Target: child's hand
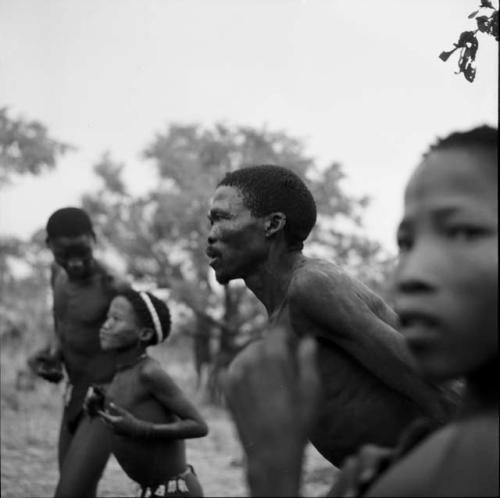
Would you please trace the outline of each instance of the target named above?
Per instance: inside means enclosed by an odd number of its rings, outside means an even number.
[[[149,435],[151,424],[140,420],[135,417],[127,410],[112,403],[110,403],[109,407],[113,412],[102,410],[98,410],[98,414],[106,423],[110,425],[115,433],[120,435],[138,438],[145,438]]]
[[[83,404],[83,408],[90,417],[94,417],[98,415],[100,411],[104,410],[105,396],[103,389],[98,386],[90,386],[88,390]]]

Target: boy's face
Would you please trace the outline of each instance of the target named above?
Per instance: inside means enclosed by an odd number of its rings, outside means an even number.
[[[402,332],[422,374],[432,379],[443,380],[472,373],[497,357],[498,349],[497,325],[498,261],[497,169],[495,156],[479,149],[452,148],[432,152],[417,169],[407,187],[405,195],[404,217],[397,232],[400,254],[396,274],[396,308],[401,320]]]
[[[228,186],[219,186],[216,190],[210,204],[209,218],[210,224],[210,230],[208,238],[208,244],[206,252],[210,259],[209,263],[215,271],[216,277],[219,283],[224,284],[235,278],[244,278],[253,271],[267,255],[267,248],[262,219],[254,217],[245,205],[243,198],[238,189]]]
[[[70,279],[82,279],[87,277],[92,272],[93,258],[93,252],[94,240],[91,234],[81,234],[83,235],[72,237],[67,237],[63,236],[57,237],[48,241],[48,246],[52,252],[57,263],[65,269]]]
[[[136,344],[139,340],[139,332],[140,328],[137,322],[134,310],[130,302],[124,296],[117,296],[112,301],[109,308],[106,320],[102,326],[99,333],[101,348],[104,350],[116,350],[125,349]]]

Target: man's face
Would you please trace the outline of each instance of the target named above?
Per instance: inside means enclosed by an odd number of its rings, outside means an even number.
[[[233,279],[244,278],[256,271],[258,267],[267,257],[267,245],[265,235],[263,219],[254,217],[244,203],[243,197],[238,189],[228,186],[218,186],[210,203],[210,208],[208,216],[210,223],[210,228],[206,253],[210,259],[209,263],[215,271],[218,283],[225,284]]]
[[[137,323],[134,310],[130,302],[124,296],[117,296],[112,301],[109,308],[106,320],[102,326],[99,335],[102,350],[115,350],[126,349],[137,344],[139,340],[139,332],[140,328]]]
[[[91,234],[85,234],[74,237],[57,237],[48,241],[48,245],[52,252],[57,263],[65,269],[70,279],[76,280],[85,278],[91,274],[93,263],[93,250],[94,240]]]
[[[498,271],[498,251],[497,178],[495,158],[479,150],[469,151],[462,147],[432,152],[418,168],[408,184],[405,196],[404,217],[398,231],[400,254],[396,274],[396,307],[407,343],[423,375],[436,380],[448,379],[472,373],[497,357],[498,351],[497,323]]]

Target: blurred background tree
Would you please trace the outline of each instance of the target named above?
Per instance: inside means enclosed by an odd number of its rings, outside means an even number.
[[[82,196],[81,203],[93,219],[104,258],[118,262],[135,283],[155,289],[167,298],[178,318],[169,347],[188,344],[191,349],[199,386],[212,403],[220,400],[219,376],[238,351],[263,333],[267,319],[264,308],[239,280],[222,287],[215,280],[204,253],[208,231],[207,206],[218,182],[226,172],[245,166],[267,163],[279,164],[292,170],[305,180],[313,192],[318,208],[318,223],[306,243],[305,254],[329,259],[344,267],[383,296],[394,259],[363,233],[362,217],[369,203],[368,198],[349,195],[342,186],[344,173],[340,164],[333,162],[325,167],[306,154],[303,141],[281,131],[217,123],[209,128],[194,124],[171,124],[151,139],[142,152],[143,175],[157,179],[153,188],[140,195],[132,195],[123,176],[125,165],[115,160],[110,152],[105,152],[93,167],[101,187]],[[42,227],[26,240],[13,237],[0,236],[0,326],[2,342],[29,352],[43,344],[52,332],[51,305],[48,277],[51,255],[45,248],[44,231]],[[18,174],[39,174],[56,166],[58,159],[72,147],[50,137],[44,124],[9,118],[7,109],[1,109],[0,145],[1,177],[5,184]]]
[[[38,121],[28,121],[22,118],[11,118],[7,107],[2,107],[0,111],[0,188],[10,181],[11,177],[18,175],[31,174],[37,175],[54,168],[59,157],[74,147],[49,137],[46,126]]]
[[[239,280],[223,287],[216,283],[204,252],[208,230],[207,212],[209,199],[224,174],[239,167],[267,163],[279,164],[292,170],[307,181],[318,204],[318,223],[306,245],[306,254],[328,258],[349,269],[371,287],[382,293],[392,261],[379,244],[367,238],[362,231],[362,215],[368,204],[368,198],[350,196],[342,188],[343,170],[337,162],[321,169],[305,152],[302,141],[283,132],[217,123],[213,127],[173,124],[156,135],[143,151],[144,175],[157,175],[157,185],[144,195],[133,197],[128,190],[122,176],[124,165],[114,161],[109,153],[105,153],[94,168],[101,181],[101,189],[84,195],[82,205],[90,214],[101,234],[104,246],[112,249],[124,262],[126,270],[134,280],[169,290],[169,299],[190,309],[190,317],[182,326],[182,334],[192,336],[194,362],[200,385],[205,385],[210,401],[219,399],[218,376],[240,349],[262,333],[267,318],[262,306]]]
[[[48,291],[48,272],[50,257],[46,250],[43,230],[39,230],[26,241],[18,237],[0,235],[0,335],[3,346],[8,345],[17,350],[26,349],[32,350],[43,343],[51,332],[52,326],[50,307],[50,295]],[[6,187],[19,175],[39,175],[56,167],[59,158],[75,147],[51,138],[45,125],[37,121],[29,121],[23,118],[13,118],[9,115],[8,108],[0,108],[0,190]]]

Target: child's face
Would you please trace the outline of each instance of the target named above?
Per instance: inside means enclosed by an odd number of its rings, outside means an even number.
[[[117,296],[111,303],[108,311],[107,318],[100,330],[100,342],[103,350],[109,350],[126,349],[136,344],[139,340],[139,334],[140,328],[137,322],[134,310],[130,302],[124,296]]]
[[[396,273],[396,310],[400,316],[403,334],[422,374],[429,378],[443,380],[469,374],[497,358],[498,348],[497,328],[498,264],[497,166],[495,156],[478,149],[453,148],[431,152],[417,169],[407,187],[405,195],[404,217],[398,231],[400,255]]]

